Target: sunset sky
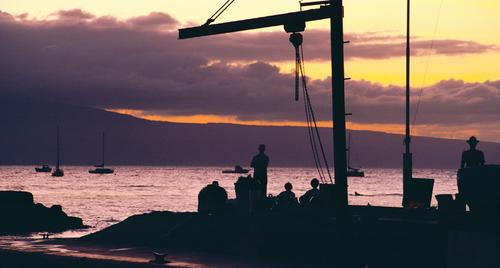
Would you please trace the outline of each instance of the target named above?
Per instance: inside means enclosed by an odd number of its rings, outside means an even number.
[[[279,27],[255,31],[179,41],[176,37],[178,28],[202,24],[224,1],[146,0],[141,1],[121,0],[98,1],[54,0],[0,0],[0,68],[2,72],[0,83],[2,94],[26,98],[38,98],[106,109],[150,119],[183,122],[227,122],[249,124],[300,125],[304,117],[301,104],[293,102],[293,48],[288,42],[288,35]],[[493,0],[419,0],[412,3],[412,88],[414,104],[419,103],[419,111],[415,118],[414,134],[420,135],[463,139],[473,134],[481,139],[500,142],[500,50],[500,2]],[[345,4],[345,37],[352,42],[346,46],[346,75],[353,79],[346,83],[346,109],[354,114],[349,124],[351,128],[402,133],[404,118],[404,42],[406,0],[347,0]],[[329,126],[330,111],[329,58],[328,21],[308,23],[304,36],[305,57],[313,103],[324,126]],[[237,0],[216,22],[220,22],[297,11],[298,1]]]

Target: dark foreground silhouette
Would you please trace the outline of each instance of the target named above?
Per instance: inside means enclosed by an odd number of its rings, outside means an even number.
[[[485,160],[484,153],[481,151],[476,149],[476,147],[479,142],[474,136],[471,136],[466,142],[469,144],[470,148],[469,150],[465,151],[462,153],[461,164],[461,168],[481,166],[485,164]]]
[[[203,251],[250,256],[266,259],[281,260],[284,266],[323,267],[380,267],[445,267],[448,252],[470,252],[463,257],[476,258],[475,263],[487,262],[481,254],[487,245],[475,243],[468,245],[461,232],[474,229],[476,235],[488,237],[488,233],[495,228],[490,218],[481,220],[470,214],[464,215],[447,214],[438,215],[436,211],[409,211],[404,209],[367,207],[351,207],[346,215],[341,217],[326,213],[318,213],[302,210],[282,212],[268,212],[251,215],[247,214],[232,214],[210,215],[198,213],[155,212],[131,217],[120,223],[81,239],[88,241],[136,246],[158,247],[194,251]],[[456,237],[456,241],[450,241],[450,236]],[[478,234],[477,224],[481,226]],[[339,262],[346,266],[337,266]]]
[[[80,218],[68,216],[62,209],[61,205],[54,205],[49,208],[41,204],[33,202],[33,196],[30,192],[8,191],[0,191],[0,211],[1,215],[0,226],[0,235],[11,234],[17,234],[33,232],[60,232],[72,229],[78,229],[85,228]]]
[[[266,147],[264,144],[260,144],[258,148],[259,153],[253,157],[251,163],[251,167],[254,168],[254,178],[258,181],[261,186],[261,193],[264,197],[267,196],[267,168],[269,164],[269,158],[265,153]]]

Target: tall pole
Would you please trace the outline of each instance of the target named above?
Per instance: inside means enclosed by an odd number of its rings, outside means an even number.
[[[102,167],[104,167],[104,157],[105,151],[104,153],[105,149],[105,134],[103,131],[102,136],[102,153],[101,151],[102,155]]]
[[[407,198],[410,185],[412,178],[412,155],[410,149],[410,144],[411,140],[410,133],[410,0],[407,0],[407,24],[406,31],[407,29],[406,38],[406,123],[404,144],[405,146],[405,152],[403,158],[403,207],[405,207],[409,204]]]
[[[56,169],[59,169],[60,163],[60,149],[59,132],[59,126],[57,126],[56,144],[56,156],[57,160],[56,165]]]
[[[340,205],[344,207],[348,206],[347,181],[346,144],[345,106],[344,81],[344,52],[343,48],[344,44],[343,39],[343,7],[342,0],[330,0],[330,5],[332,9],[332,16],[330,20],[331,42],[332,94],[332,100],[333,138],[334,160],[334,168],[335,182],[339,191]]]

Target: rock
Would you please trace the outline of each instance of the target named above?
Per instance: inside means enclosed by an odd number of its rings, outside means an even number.
[[[28,192],[16,191],[0,191],[0,206],[20,206],[24,205],[29,206],[33,205],[34,200],[32,194]]]
[[[64,213],[61,205],[54,205],[50,208],[38,203],[36,205],[33,201],[33,196],[30,192],[10,191],[0,191],[0,223],[0,234],[14,234],[34,232],[44,231],[55,232],[59,232],[72,229],[80,229],[86,227],[81,218],[71,217]]]

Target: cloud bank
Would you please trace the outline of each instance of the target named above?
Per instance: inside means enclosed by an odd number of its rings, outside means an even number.
[[[286,33],[244,33],[180,41],[176,39],[179,22],[173,17],[162,12],[121,20],[109,16],[99,17],[81,10],[67,10],[54,13],[49,20],[27,19],[25,15],[16,17],[6,13],[0,13],[0,95],[41,99],[109,109],[133,109],[160,115],[193,115],[206,114],[222,116],[236,116],[239,120],[304,121],[303,106],[293,101],[293,76],[283,73],[270,62],[293,60],[293,52]],[[457,80],[446,80],[424,89],[421,98],[413,98],[420,108],[417,123],[447,126],[500,123],[500,80],[481,83],[468,83]],[[347,82],[347,109],[356,115],[349,119],[356,123],[373,124],[399,124],[403,122],[404,89],[397,86],[384,86],[363,80]],[[383,59],[402,56],[404,52],[404,39],[400,36],[385,35],[381,33],[358,33],[346,35],[351,42],[347,49],[347,58],[352,60]],[[435,40],[432,53],[451,56],[496,51],[496,46],[461,40]],[[330,120],[331,106],[330,79],[309,81],[313,102],[320,120]],[[327,60],[328,52],[327,32],[320,30],[310,30],[304,33],[308,59]],[[416,39],[413,43],[413,52],[416,56],[426,54],[431,41]]]

